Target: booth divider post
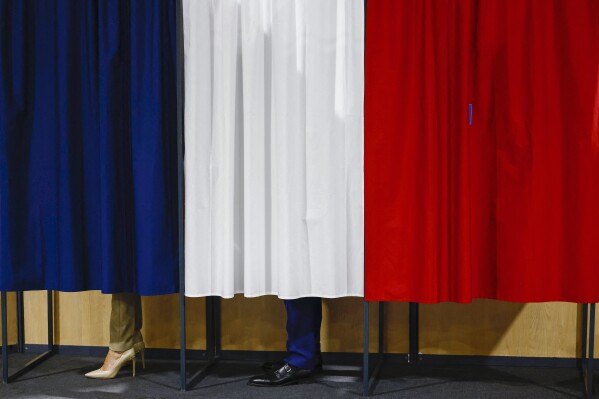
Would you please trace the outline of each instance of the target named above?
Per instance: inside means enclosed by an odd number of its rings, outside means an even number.
[[[594,349],[596,308],[594,303],[590,304],[583,304],[582,311],[582,350],[581,365],[583,377],[585,385],[585,397],[588,399],[594,398],[593,375],[594,377]]]
[[[412,364],[416,364],[420,360],[419,345],[419,303],[409,302],[409,345],[408,362]]]
[[[47,290],[47,332],[48,338],[47,351],[41,354],[10,375],[9,370],[8,351],[9,353],[8,336],[7,293],[3,291],[1,294],[2,308],[2,366],[3,370],[2,375],[3,384],[8,384],[27,372],[54,354],[53,318],[54,314],[53,309],[53,291]],[[17,302],[16,306],[17,310],[17,353],[25,353],[24,309],[24,295],[22,291],[16,292]]]
[[[385,309],[384,302],[379,302],[378,338],[378,360],[374,370],[370,374],[369,353],[369,302],[364,299],[364,329],[363,356],[362,395],[366,397],[370,395],[370,390],[375,384],[379,373],[385,360],[384,341],[385,315]]]
[[[7,297],[6,292],[3,291],[1,294],[2,318],[2,355],[3,381],[4,385],[8,383],[9,376],[8,373],[8,354],[7,321]]]
[[[24,353],[25,349],[25,344],[24,321],[24,292],[20,291],[16,293],[17,318],[17,353]]]

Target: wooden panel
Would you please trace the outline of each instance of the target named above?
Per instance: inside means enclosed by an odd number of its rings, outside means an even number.
[[[54,293],[55,311],[55,343],[65,345],[107,346],[109,342],[110,295],[104,295],[96,291],[77,293]],[[142,302],[144,323],[142,330],[147,347],[174,348],[179,348],[179,295],[164,295],[166,296],[144,297]],[[46,323],[46,291],[34,291],[25,294],[26,325],[26,342],[33,344],[43,344],[47,342]],[[204,325],[204,299],[187,299],[188,347],[192,349],[200,349],[205,347],[205,329],[199,327]]]
[[[283,301],[275,297],[245,298],[237,295],[234,299],[222,300],[222,344],[224,350],[255,350],[284,351],[286,346],[286,315]],[[323,351],[342,352],[361,352],[363,340],[363,302],[361,298],[341,298],[337,299],[324,299],[323,304],[323,319],[321,333],[321,343]],[[376,304],[371,304],[371,312],[370,323],[371,329],[370,344],[371,350],[376,351],[378,312]]]
[[[580,349],[580,307],[574,304],[560,303],[534,304],[518,304],[481,300],[468,305],[449,304],[421,305],[421,352],[432,354],[446,354],[575,357]],[[283,302],[275,297],[245,298],[238,295],[235,299],[222,300],[222,343],[225,350],[285,350],[285,317]],[[84,345],[107,346],[110,309],[110,296],[94,292],[78,293],[55,293],[56,319],[56,342],[65,345]],[[324,299],[322,337],[322,348],[326,351],[362,352],[363,301],[359,298]],[[143,298],[144,323],[143,334],[149,347],[179,348],[178,295]],[[404,303],[387,303],[386,308],[385,351],[393,353],[405,353],[408,349],[408,305]],[[28,343],[46,343],[46,299],[45,292],[26,292],[26,337]],[[187,327],[188,347],[196,349],[204,348],[205,337],[204,298],[187,298]],[[370,307],[370,351],[377,351],[378,304],[372,303]],[[11,332],[13,341],[16,333]]]
[[[221,300],[222,318],[222,349],[227,350],[267,350],[274,351],[285,350],[285,311],[283,302],[275,297],[270,296],[254,298],[245,298],[237,296],[233,299]]]
[[[230,300],[222,300],[222,348],[229,350],[285,350],[285,331],[286,317],[282,301],[274,297],[249,298],[237,297]],[[55,293],[55,338],[57,344],[75,345],[108,346],[108,328],[110,309],[110,296],[93,291],[80,293]],[[360,352],[362,348],[363,301],[359,298],[324,299],[323,313],[322,346],[325,351],[346,351]],[[143,297],[144,326],[142,330],[148,347],[179,348],[178,313],[178,295]],[[42,344],[46,342],[46,295],[44,291],[26,293],[26,338],[28,343]],[[187,326],[188,348],[203,349],[205,345],[205,301],[201,298],[187,298]],[[405,352],[407,347],[406,304],[392,304],[388,306],[387,318],[392,324],[404,326],[404,328],[387,328],[388,350]],[[378,313],[376,304],[371,304],[371,338],[371,350],[376,350]]]
[[[205,316],[205,298],[186,298],[186,326],[187,348],[192,349],[205,349],[206,345],[205,341],[206,337]],[[179,328],[178,324],[173,328],[176,332],[176,341],[172,341],[163,347],[168,348],[179,348]],[[179,313],[178,299],[178,295],[175,295],[177,302],[169,311]],[[179,320],[177,316],[177,324]]]
[[[579,310],[576,304],[561,303],[519,304],[485,300],[480,300],[470,304],[464,305],[448,303],[421,306],[421,352],[431,354],[493,355],[504,356],[576,357],[579,346]]]
[[[8,335],[8,344],[11,345],[15,344],[17,341],[16,311],[16,295],[12,292],[7,292],[7,303]],[[0,332],[2,325],[2,320],[0,316]],[[0,336],[0,346],[1,344],[1,334]],[[0,303],[1,305],[1,298]]]
[[[108,322],[110,313],[110,297],[101,295],[96,292],[91,291],[79,293],[53,293],[55,326],[54,335],[56,344],[75,345],[105,346],[108,341]],[[36,344],[43,344],[47,342],[46,322],[47,318],[46,291],[25,292],[25,305],[26,315],[25,319],[26,335],[26,342]]]
[[[325,299],[323,309],[323,325],[321,336],[322,350],[334,352],[363,352],[363,300],[360,298],[340,298],[338,299]],[[370,332],[369,347],[371,351],[378,351],[378,304],[371,303],[370,305]]]
[[[409,307],[407,303],[385,303],[385,338],[386,342],[385,349],[386,353],[407,353],[409,350]],[[371,327],[371,331],[376,331],[376,327]],[[371,350],[375,350],[374,349],[371,344]]]

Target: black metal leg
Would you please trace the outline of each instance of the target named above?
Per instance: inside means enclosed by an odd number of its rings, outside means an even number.
[[[2,292],[1,296],[2,302],[2,348],[3,382],[6,384],[17,379],[20,376],[24,374],[53,355],[54,351],[53,332],[53,302],[52,291],[48,291],[47,299],[48,303],[48,318],[47,322],[48,326],[48,350],[27,363],[13,374],[9,376],[8,367],[8,339],[7,326],[8,322],[7,311],[7,297],[6,292]],[[19,292],[17,292],[17,313],[23,310],[23,297],[19,298]],[[24,351],[25,344],[24,336],[19,338],[21,341],[17,346],[22,346]],[[17,315],[17,323],[25,325],[23,321],[19,321],[21,315]],[[24,327],[16,326],[22,330],[17,334],[24,334]]]
[[[369,303],[364,300],[364,316],[363,314],[364,322],[364,330],[363,353],[363,390],[362,392],[363,396],[369,396]]]
[[[206,357],[209,362],[193,375],[189,379],[189,386],[193,386],[199,383],[207,375],[210,368],[218,362],[219,358],[216,354],[216,341],[215,304],[219,298],[213,297],[205,297],[206,305]],[[220,338],[219,336],[218,341],[220,346]]]
[[[588,338],[589,336],[588,350],[587,371],[586,384],[587,398],[593,398],[593,376],[594,372],[593,368],[594,364],[594,347],[595,325],[595,305],[594,303],[589,306],[590,315],[589,322],[589,329]]]
[[[6,292],[1,292],[2,322],[2,351],[3,383],[7,385],[9,377],[8,370],[8,337],[7,326],[8,322],[7,311],[7,296]]]
[[[363,359],[363,387],[362,392],[363,396],[369,396],[372,388],[371,385],[371,379],[374,385],[376,382],[378,374],[381,369],[385,359],[384,350],[384,307],[383,303],[379,303],[379,319],[378,352],[379,354],[377,363],[372,372],[370,372],[369,341],[369,303],[364,300],[364,336]]]
[[[378,341],[378,352],[380,355],[384,354],[384,335],[385,307],[385,303],[383,302],[379,302],[379,317],[378,334],[379,332]]]
[[[588,334],[588,304],[583,304],[582,307],[582,348],[581,367],[586,367],[587,352]]]
[[[417,363],[419,359],[419,307],[418,303],[411,302],[409,305],[409,346],[408,363]]]
[[[186,369],[186,309],[185,296],[183,291],[180,291],[179,295],[180,317],[180,391],[186,391],[187,387],[187,383],[186,378],[187,374]]]
[[[184,61],[183,52],[184,46],[182,6],[181,0],[177,0],[176,5],[176,79],[177,103],[177,147],[178,169],[178,235],[179,243],[178,247],[179,253],[179,294],[180,316],[180,391],[186,391],[187,387],[186,354],[186,318],[185,285],[185,248],[184,225],[184,154],[183,146],[184,146],[183,120],[184,104]]]
[[[214,297],[214,303],[213,301],[214,309],[213,313],[214,321],[214,350],[215,358],[220,358],[222,348],[221,347],[221,299],[218,297]]]
[[[206,354],[209,359],[213,359],[215,354],[214,335],[214,297],[206,297]]]
[[[24,319],[24,294],[21,290],[16,293],[17,320],[17,352],[21,353],[25,353],[25,342]]]
[[[53,334],[54,326],[53,321],[54,317],[53,290],[48,290],[47,293],[47,332],[48,338],[47,351],[54,354],[54,332]]]

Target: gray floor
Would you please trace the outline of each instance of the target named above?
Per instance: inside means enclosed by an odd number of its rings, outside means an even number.
[[[56,355],[8,386],[0,385],[0,398],[30,398],[34,399],[77,398],[173,398],[196,397],[219,398],[313,398],[360,397],[361,387],[359,366],[338,367],[325,365],[325,372],[314,379],[295,386],[280,388],[256,388],[246,386],[247,378],[259,371],[259,363],[223,361],[212,368],[209,375],[184,394],[178,391],[178,361],[147,360],[147,368],[133,378],[130,367],[124,368],[116,379],[105,381],[85,379],[82,374],[99,366],[102,359]],[[583,386],[579,371],[571,368],[463,367],[404,366],[386,363],[372,393],[375,398],[487,398],[581,398]],[[11,355],[11,366],[19,367],[29,359],[29,355]],[[189,367],[193,370],[199,369],[202,363],[190,363]]]

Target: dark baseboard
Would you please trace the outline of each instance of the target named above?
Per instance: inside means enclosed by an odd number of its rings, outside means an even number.
[[[64,345],[54,345],[54,353],[61,355],[79,357],[105,357],[108,348],[104,346],[86,346]],[[146,357],[154,359],[175,360],[179,360],[180,349],[146,348],[145,353]],[[41,353],[47,350],[47,345],[41,344],[25,344],[25,353]],[[206,360],[206,352],[203,350],[187,350],[187,358],[190,360]],[[10,353],[17,353],[16,346],[12,344],[9,348]]]
[[[424,365],[430,365],[439,366],[443,365],[470,366],[497,366],[520,367],[563,367],[567,368],[580,366],[580,359],[574,358],[533,357],[490,356],[464,355],[421,355],[419,357],[418,363]]]
[[[526,357],[496,356],[452,355],[436,355],[420,354],[417,362],[409,364],[407,354],[398,353],[384,354],[387,365],[408,366],[420,365],[425,366],[498,366],[521,367],[562,367],[567,368],[580,367],[580,359],[574,358]],[[238,361],[259,362],[278,359],[284,356],[285,352],[279,351],[249,351],[225,350],[221,352],[219,359],[227,361]],[[90,346],[56,345],[55,352],[62,355],[88,357],[105,357],[107,347]],[[353,366],[361,366],[363,357],[362,353],[327,352],[323,354],[325,364],[331,364]],[[178,360],[180,352],[178,349],[146,348],[146,356],[153,359]],[[186,351],[188,360],[193,361],[199,361],[208,360],[206,351],[190,349]],[[47,346],[38,344],[26,344],[26,353],[41,353],[47,350]],[[370,353],[371,362],[377,359],[378,353]],[[9,348],[10,353],[16,353],[16,346],[12,344]]]

